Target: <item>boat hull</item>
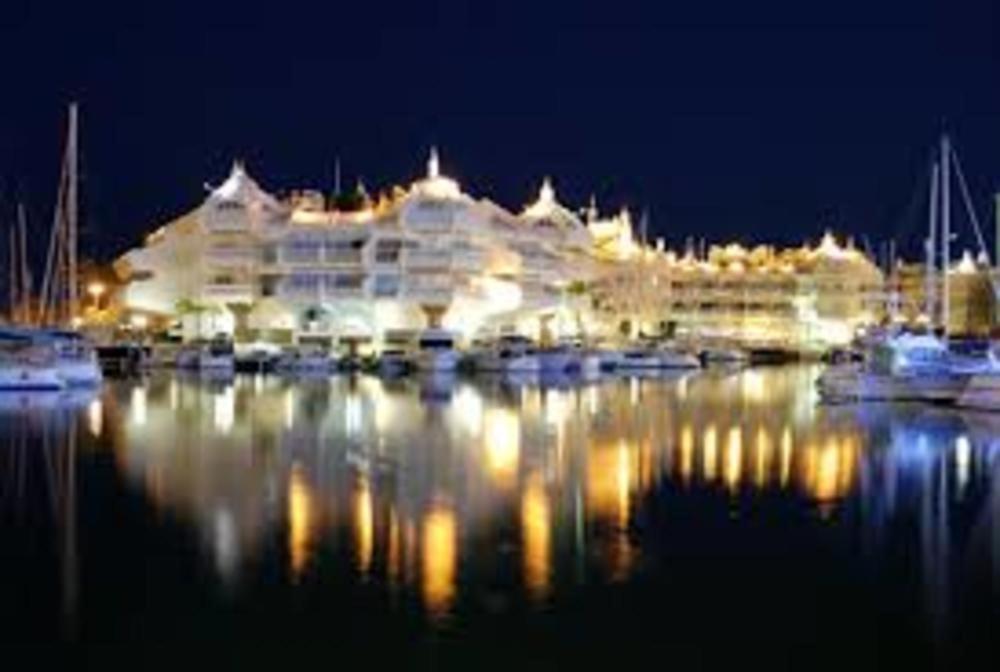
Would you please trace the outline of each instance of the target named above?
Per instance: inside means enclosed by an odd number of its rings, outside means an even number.
[[[875,401],[892,402],[918,401],[944,403],[955,403],[960,396],[968,383],[968,377],[950,374],[896,375],[869,372],[854,367],[848,368],[835,367],[824,372],[817,381],[817,389],[822,399],[832,402]]]
[[[100,385],[103,380],[103,375],[99,364],[96,359],[91,360],[75,361],[57,361],[56,368],[59,377],[63,379],[67,387],[90,387]]]
[[[984,411],[1000,412],[1000,375],[985,375],[973,375],[956,400],[956,406],[968,409]]]
[[[459,354],[454,350],[437,350],[433,351],[425,350],[417,354],[415,365],[418,370],[426,372],[450,372],[455,371],[458,366],[459,360]]]
[[[0,392],[53,391],[65,390],[66,385],[65,381],[54,367],[15,365],[9,366],[7,365],[0,367]]]
[[[537,356],[524,354],[526,355],[515,355],[503,357],[495,355],[487,355],[478,359],[476,363],[477,371],[492,373],[538,373],[541,369],[541,364]]]
[[[557,350],[555,351],[545,351],[539,352],[537,356],[539,360],[541,371],[548,373],[562,373],[579,366],[579,359],[575,353]]]

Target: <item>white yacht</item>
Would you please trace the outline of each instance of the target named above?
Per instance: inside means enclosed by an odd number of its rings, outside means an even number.
[[[581,376],[585,378],[595,378],[599,376],[604,368],[603,364],[602,353],[596,350],[584,350],[579,353],[579,371]]]
[[[701,362],[697,355],[688,351],[674,346],[664,345],[657,349],[657,354],[662,368],[671,369],[697,369],[701,368]]]
[[[706,363],[712,363],[730,365],[744,365],[749,363],[749,355],[747,351],[736,347],[720,346],[716,347],[709,347],[704,350],[702,355]]]
[[[528,339],[517,336],[505,336],[500,338],[496,344],[480,353],[475,362],[476,370],[486,372],[519,373],[538,373],[541,369],[541,360]]]
[[[623,352],[620,350],[606,347],[602,347],[594,351],[600,361],[600,367],[602,371],[612,371],[618,369],[621,364],[623,357]]]
[[[99,360],[93,344],[78,332],[54,329],[38,330],[37,337],[40,341],[50,343],[54,353],[54,364],[59,375],[68,387],[98,386],[104,380]]]
[[[817,381],[817,388],[821,397],[829,401],[920,401],[955,402],[969,381],[971,374],[959,372],[952,368],[952,358],[944,341],[930,335],[899,334],[887,337],[872,345],[863,363],[835,365],[823,372]]]
[[[326,348],[318,345],[308,344],[300,344],[300,345],[284,349],[278,357],[275,363],[275,372],[292,375],[307,374],[327,374],[335,368],[336,361]]]
[[[545,373],[565,373],[579,368],[580,364],[580,355],[576,350],[569,346],[565,345],[557,345],[552,347],[540,348],[537,353],[540,370]]]
[[[64,389],[66,385],[65,379],[61,377],[55,364],[55,353],[52,347],[40,344],[20,330],[2,330],[0,334],[0,391],[55,391]]]
[[[235,368],[234,348],[232,342],[224,338],[216,338],[208,342],[192,344],[182,347],[176,358],[176,365],[178,369],[203,371],[217,373],[232,373]]]
[[[657,369],[661,368],[662,364],[659,354],[656,349],[643,346],[624,348],[618,361],[617,368],[624,371]]]
[[[415,358],[415,365],[418,370],[429,372],[452,372],[457,368],[459,360],[459,354],[455,347],[455,333],[443,329],[429,328],[421,332],[417,339]]]
[[[413,365],[413,361],[404,349],[389,348],[383,350],[379,355],[377,363],[377,369],[379,374],[387,376],[398,376],[409,372]]]
[[[1000,412],[1000,374],[986,374],[972,375],[964,388],[955,400],[955,405],[961,408],[984,411]]]

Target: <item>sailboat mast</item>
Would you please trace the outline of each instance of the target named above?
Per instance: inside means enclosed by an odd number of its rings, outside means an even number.
[[[77,314],[78,302],[78,191],[78,106],[75,102],[70,105],[69,112],[69,128],[67,146],[68,177],[66,211],[67,274],[67,321],[71,323]]]
[[[27,253],[27,238],[26,234],[27,226],[26,213],[23,203],[19,203],[17,208],[18,220],[17,224],[19,233],[19,250],[20,298],[19,311],[20,319],[25,322],[31,322],[32,300],[32,281],[29,273]]]
[[[937,219],[939,204],[939,189],[940,173],[939,162],[934,160],[931,170],[931,177],[929,193],[929,234],[926,242],[925,259],[926,270],[925,279],[925,311],[931,325],[936,324],[937,311],[936,272],[937,228],[938,224]]]
[[[941,140],[941,155],[940,159],[941,171],[941,236],[942,258],[942,294],[941,298],[943,335],[947,338],[949,332],[950,314],[950,287],[949,280],[950,258],[951,225],[950,188],[950,159],[951,151],[949,138],[946,133]]]
[[[9,248],[10,266],[9,289],[9,320],[13,323],[17,322],[19,299],[18,295],[17,260],[17,250],[16,229],[12,227],[9,233]]]

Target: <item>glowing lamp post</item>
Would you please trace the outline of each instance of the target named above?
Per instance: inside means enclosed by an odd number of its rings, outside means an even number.
[[[106,286],[100,282],[92,282],[87,287],[87,292],[90,296],[95,310],[100,310],[100,303],[101,297],[106,293]]]

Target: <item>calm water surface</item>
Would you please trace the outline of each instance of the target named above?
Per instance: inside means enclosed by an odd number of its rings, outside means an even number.
[[[1000,418],[915,406],[819,407],[813,392],[814,367],[786,367],[601,381],[332,378],[294,381],[258,376],[219,382],[157,375],[145,380],[112,381],[96,393],[0,397],[0,639],[9,642],[223,645],[234,658],[258,662],[262,644],[304,645],[330,662],[356,658],[411,667],[509,665],[553,669],[553,664],[651,662],[680,669],[754,664],[809,669],[953,666],[996,653],[1000,608]]]

